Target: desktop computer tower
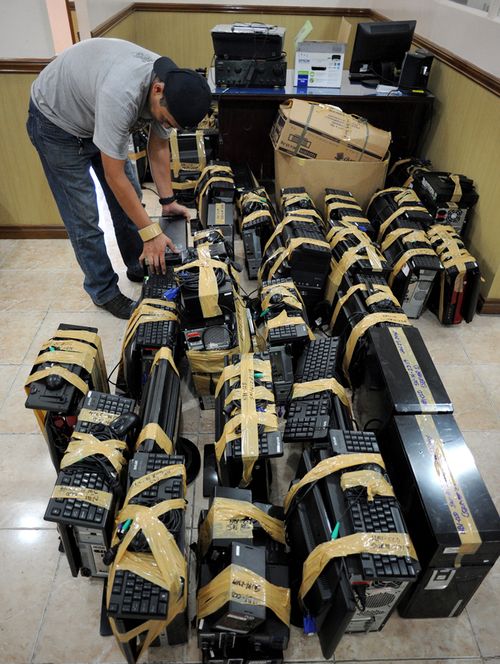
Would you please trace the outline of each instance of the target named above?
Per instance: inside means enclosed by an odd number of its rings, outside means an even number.
[[[500,517],[452,414],[397,415],[391,422],[386,435],[378,437],[381,450],[422,568],[422,572],[417,582],[405,596],[399,606],[400,615],[407,618],[436,618],[457,616],[463,611],[500,554]]]

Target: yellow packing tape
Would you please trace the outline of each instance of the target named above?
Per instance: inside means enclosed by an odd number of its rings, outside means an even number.
[[[427,255],[432,256],[436,256],[435,251],[430,247],[428,248],[421,248],[411,249],[403,253],[393,267],[393,268],[388,280],[388,284],[391,288],[395,279],[399,273],[407,264],[410,259],[417,256]]]
[[[377,555],[408,557],[418,560],[412,543],[407,533],[356,533],[320,544],[311,553],[304,562],[302,583],[299,592],[299,597],[302,602],[328,563],[334,559],[350,555],[366,553]]]
[[[413,389],[418,400],[425,412],[439,412],[439,407],[435,402],[432,392],[423,372],[417,360],[403,328],[399,327],[389,327],[389,332],[395,346],[400,356],[402,364],[413,387]]]
[[[207,584],[198,591],[197,600],[197,616],[199,620],[211,615],[217,611],[229,601],[234,601],[240,604],[265,606],[271,610],[285,625],[289,626],[291,605],[290,598],[290,589],[275,585],[252,571],[234,564],[231,564]]]
[[[187,560],[179,549],[174,537],[160,521],[160,517],[168,511],[185,508],[185,499],[163,501],[151,508],[138,505],[130,505],[122,510],[117,517],[118,524],[130,518],[133,522],[120,543],[115,532],[112,545],[118,544],[116,558],[110,569],[107,587],[106,601],[109,606],[116,571],[120,570],[129,571],[167,590],[169,594],[167,613],[164,620],[155,620],[145,621],[127,632],[120,632],[117,623],[110,617],[112,630],[119,644],[133,640],[145,632],[145,637],[141,644],[137,659],[141,657],[149,646],[172,621],[175,617],[184,611],[187,605]],[[141,530],[148,543],[152,553],[131,553],[127,547]]]
[[[420,430],[428,452],[434,460],[434,467],[437,480],[441,486],[444,498],[461,542],[454,565],[459,568],[464,555],[474,555],[481,545],[482,540],[469,507],[463,490],[454,477],[447,460],[447,450],[442,440],[432,417],[428,415],[415,415],[418,426]]]
[[[403,215],[407,212],[416,211],[422,211],[423,207],[422,205],[415,205],[409,206],[400,207],[392,213],[389,216],[381,225],[379,229],[377,240],[378,243],[381,243],[385,235],[386,231],[393,222],[399,217]]]
[[[255,522],[261,526],[273,540],[285,545],[285,537],[284,522],[271,516],[250,502],[224,498],[215,497],[205,519],[200,526],[198,544],[199,549],[198,555],[203,557],[206,553],[212,540],[224,538],[231,539],[248,539],[253,537],[253,523]]]
[[[311,483],[347,468],[358,466],[364,464],[376,464],[385,470],[385,465],[380,454],[370,453],[353,453],[349,454],[342,454],[322,460],[296,483],[292,485],[285,497],[284,502],[285,513],[287,513],[297,492],[303,487]]]
[[[142,429],[136,442],[135,449],[138,450],[142,443],[146,440],[152,440],[167,454],[174,454],[174,446],[171,440],[163,429],[156,423],[147,423]]]
[[[172,464],[174,465],[165,466],[155,471],[149,473],[137,479],[131,484],[124,501],[123,509],[127,507],[131,500],[140,493],[161,481],[169,478],[179,476],[182,478],[184,489],[184,495],[186,491],[186,469],[184,464]],[[132,505],[133,509],[138,506]]]
[[[113,498],[113,494],[105,491],[83,487],[74,487],[59,485],[55,485],[51,498],[58,499],[69,499],[82,501],[102,508],[109,511]]]
[[[350,409],[350,403],[348,395],[344,387],[333,377],[329,378],[319,379],[301,383],[293,383],[292,399],[308,396],[323,391],[331,391],[334,395],[338,396],[341,401],[346,407]]]
[[[392,323],[398,325],[411,325],[411,324],[404,313],[377,312],[366,315],[362,320],[357,323],[351,331],[346,346],[343,363],[344,375],[349,376],[349,367],[357,344],[359,340],[369,328],[380,323]]]
[[[60,463],[61,468],[66,468],[90,456],[101,455],[108,459],[115,469],[119,476],[126,461],[123,453],[127,448],[126,442],[120,440],[112,439],[101,441],[91,434],[74,431],[65,453]]]
[[[342,492],[352,488],[365,487],[367,491],[367,500],[372,501],[376,495],[394,497],[394,491],[390,483],[384,478],[382,474],[372,470],[357,470],[359,471],[347,472],[342,474],[340,483]]]

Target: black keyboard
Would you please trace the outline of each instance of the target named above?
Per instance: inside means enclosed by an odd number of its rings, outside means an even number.
[[[155,321],[141,324],[138,326],[136,334],[136,345],[143,348],[147,348],[151,347],[155,348],[168,347],[172,348],[175,344],[178,328],[176,321]]]
[[[142,288],[141,299],[151,298],[152,299],[163,299],[163,294],[168,290],[176,287],[177,285],[175,278],[174,271],[168,268],[166,274],[151,274],[145,278]]]
[[[332,337],[313,341],[305,347],[304,351],[298,361],[294,379],[296,383],[306,382],[319,379],[328,378],[336,375],[337,371],[337,358],[339,350],[339,338]]]
[[[359,487],[345,491],[346,507],[350,513],[353,531],[358,533],[375,532],[387,533],[406,532],[400,513],[399,505],[394,498],[375,497],[373,501],[359,500]],[[360,554],[364,578],[390,578],[413,577],[416,573],[414,564],[409,557],[405,558],[391,555],[367,554]]]
[[[330,418],[332,407],[331,391],[323,391],[304,397],[295,398],[291,400],[288,409],[284,433],[284,441],[289,442],[316,440],[327,438],[330,422]]]
[[[127,570],[116,570],[107,612],[115,619],[154,620],[165,620],[168,607],[168,591]]]
[[[351,453],[379,453],[379,448],[375,434],[372,432],[332,430],[329,431],[329,437],[330,451],[332,455]]]
[[[51,497],[43,520],[73,525],[102,527],[109,512],[105,509],[77,499],[59,498],[52,498]],[[111,488],[104,478],[103,473],[86,471],[76,466],[70,469],[61,470],[57,479],[56,486],[61,485],[65,487],[94,489],[105,492],[111,493]]]
[[[259,435],[259,457],[264,458],[269,458],[278,457],[283,455],[283,447],[280,432],[276,431],[277,432],[270,432]],[[241,439],[237,439],[227,444],[226,449],[226,457],[241,458],[242,456],[242,452]]]
[[[163,453],[147,452],[137,452],[129,463],[128,480],[128,485],[129,489],[133,481],[143,476],[170,465],[180,464],[184,464],[184,457],[177,455],[168,455]],[[181,498],[183,494],[183,483],[180,475],[159,481],[141,492],[130,501],[131,504],[154,505],[161,501],[170,499]]]
[[[116,418],[126,413],[133,412],[136,404],[135,400],[120,396],[94,391],[90,391],[87,395],[82,406],[82,409],[101,412],[116,416]],[[75,431],[83,433],[89,433],[96,424],[79,418],[75,427]],[[106,419],[103,416],[103,423],[106,423]]]
[[[268,335],[268,342],[272,345],[281,345],[295,341],[308,338],[307,326],[304,324],[298,324],[296,325],[285,325],[270,329]]]

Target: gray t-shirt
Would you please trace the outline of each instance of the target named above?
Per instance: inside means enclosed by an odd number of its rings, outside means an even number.
[[[132,131],[151,118],[148,107],[148,95],[154,75],[152,65],[160,56],[135,44],[123,40],[106,38],[95,38],[80,42],[66,50],[53,60],[40,74],[31,87],[31,98],[43,115],[56,125],[74,136],[85,138],[92,137],[95,145],[105,154],[116,159],[125,159],[128,154],[129,136]],[[159,136],[167,139],[171,131],[152,120],[152,127]]]

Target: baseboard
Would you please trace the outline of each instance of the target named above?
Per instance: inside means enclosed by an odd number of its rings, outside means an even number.
[[[480,295],[478,305],[478,312],[482,314],[500,314],[500,299],[486,299]]]
[[[42,226],[19,225],[21,226],[0,226],[0,239],[68,239],[68,235],[64,226],[40,225]]]

